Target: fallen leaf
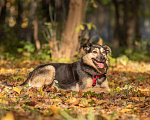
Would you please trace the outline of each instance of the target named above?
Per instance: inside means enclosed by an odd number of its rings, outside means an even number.
[[[5,99],[0,99],[0,103],[3,104],[8,104],[8,101],[4,100]]]
[[[123,109],[119,112],[124,113],[131,113],[132,109]]]
[[[59,113],[59,109],[61,109],[55,105],[50,105],[49,108],[55,113],[53,114],[58,114]]]
[[[139,93],[141,97],[148,96],[150,96],[150,90],[146,89],[142,90],[144,89],[139,89]]]
[[[42,96],[44,96],[44,92],[42,86],[40,89],[39,87],[39,92],[40,92]]]
[[[14,117],[13,113],[12,112],[8,112],[5,117],[4,115],[1,119],[2,120],[15,120]]]
[[[21,94],[21,89],[17,87],[13,87],[13,90],[17,92],[19,94]]]
[[[80,90],[78,93],[78,96],[81,97],[85,94]]]
[[[49,110],[50,109],[46,109],[39,112],[46,116],[46,115],[50,115],[49,116],[54,114],[54,113],[51,109]]]
[[[88,107],[89,106],[88,101],[86,98],[82,98],[84,99],[81,99],[79,106],[82,107]]]
[[[30,106],[35,106],[37,103],[35,101],[32,101],[25,103]]]
[[[130,97],[131,100],[134,100],[139,101],[139,97]]]
[[[0,98],[4,98],[6,96],[4,94],[0,93]]]
[[[134,105],[130,104],[125,107],[128,109],[132,109],[134,107],[132,106]]]
[[[79,104],[79,100],[77,98],[73,97],[72,98],[67,100],[66,102],[67,102],[74,105],[78,105]]]
[[[16,101],[16,98],[12,97],[14,98],[11,98],[11,101]]]
[[[95,103],[100,104],[106,103],[108,102],[104,100],[100,100]]]
[[[110,82],[109,85],[113,87],[115,86],[115,83],[114,82]]]

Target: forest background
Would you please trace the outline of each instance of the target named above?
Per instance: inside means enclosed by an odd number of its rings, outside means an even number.
[[[30,59],[55,60],[62,58],[72,58],[77,55],[80,45],[86,42],[92,42],[102,44],[102,40],[105,44],[109,44],[113,50],[113,57],[117,57],[124,54],[129,58],[135,60],[144,60],[148,61],[150,54],[150,45],[149,41],[150,37],[150,15],[149,8],[150,2],[147,0],[82,0],[78,1],[60,0],[0,0],[0,59],[15,59],[19,57],[24,57]]]

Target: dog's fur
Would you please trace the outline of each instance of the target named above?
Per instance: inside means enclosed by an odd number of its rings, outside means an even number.
[[[68,90],[80,91],[78,90],[86,91],[90,91],[99,93],[102,92],[109,92],[110,90],[109,88],[107,79],[105,75],[107,73],[108,67],[108,63],[109,65],[107,54],[112,51],[111,50],[108,46],[94,45],[87,43],[89,44],[84,44],[82,47],[85,52],[86,53],[82,56],[81,60],[70,64],[64,63],[50,63],[38,66],[30,73],[28,78],[27,79],[22,85],[29,84],[29,86],[34,87],[44,87],[48,86],[50,87],[55,86],[55,84],[54,79],[58,81],[59,89]],[[94,86],[92,86],[93,82],[93,80],[92,75],[103,75],[103,77],[102,77],[97,80],[97,84]],[[102,68],[98,67],[98,63],[100,63],[104,66]]]

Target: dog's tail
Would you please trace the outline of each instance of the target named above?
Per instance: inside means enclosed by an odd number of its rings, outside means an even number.
[[[30,72],[28,78],[19,86],[22,86],[27,85],[32,76],[33,72]]]
[[[30,72],[28,78],[21,84],[18,86],[22,86],[27,85],[32,75],[32,72]],[[11,85],[9,85],[6,81],[4,82],[0,85],[5,86],[11,88],[15,86]]]

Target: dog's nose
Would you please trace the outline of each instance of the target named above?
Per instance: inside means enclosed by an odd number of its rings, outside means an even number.
[[[105,58],[102,54],[100,57],[100,62],[105,62],[106,59]]]

